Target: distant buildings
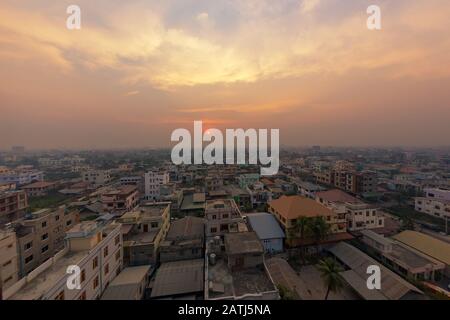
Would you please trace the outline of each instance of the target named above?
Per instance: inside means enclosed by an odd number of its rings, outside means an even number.
[[[145,174],[144,178],[145,200],[159,200],[161,196],[161,188],[169,183],[169,172],[164,172],[150,171]]]
[[[437,217],[442,218],[450,218],[450,190],[446,189],[439,189],[428,188],[424,189],[425,197],[415,197],[415,210],[424,213]]]
[[[56,184],[52,182],[38,181],[40,182],[35,182],[21,187],[21,189],[25,191],[26,192],[28,197],[32,197],[43,196],[47,195],[49,191],[50,191],[56,188]]]
[[[44,175],[42,171],[37,170],[29,168],[15,168],[17,169],[7,171],[3,173],[0,173],[0,183],[14,183],[18,186],[29,184],[33,182],[44,181]]]
[[[376,172],[370,171],[362,171],[362,172],[342,170],[325,170],[313,172],[317,182],[322,184],[334,186],[340,189],[356,194],[372,194],[377,192],[377,184],[378,180]]]
[[[10,222],[18,219],[22,217],[26,208],[28,207],[28,202],[26,194],[24,191],[0,191],[0,224]]]
[[[120,232],[120,225],[106,225],[93,221],[80,223],[67,232],[65,249],[56,254],[4,292],[4,298],[11,300],[90,300],[99,299],[106,288],[122,270],[122,238]],[[70,266],[78,266],[81,272],[80,279],[81,289],[71,289],[67,284],[69,275],[66,270]]]
[[[251,185],[253,185],[260,180],[260,175],[255,173],[252,174],[242,174],[238,176],[238,184],[240,188],[244,189]]]
[[[82,173],[82,177],[83,181],[89,184],[93,187],[96,188],[107,185],[111,180],[110,172],[107,170],[91,170]]]

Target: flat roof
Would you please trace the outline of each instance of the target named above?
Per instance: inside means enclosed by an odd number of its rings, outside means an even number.
[[[407,230],[393,236],[394,239],[408,246],[433,258],[446,264],[446,265],[450,265],[450,248],[449,244],[445,242],[425,234],[419,232]]]
[[[205,220],[201,218],[188,216],[178,220],[171,222],[169,230],[165,240],[173,240],[197,237],[203,237],[205,232],[204,230]]]
[[[236,233],[229,233],[225,234],[225,246],[227,254],[242,254],[259,253],[263,253],[264,251],[263,247],[260,240],[255,232],[240,232]]]
[[[133,300],[136,296],[136,292],[141,285],[142,282],[149,273],[151,268],[151,265],[145,265],[143,266],[129,267],[122,270],[118,276],[111,282],[103,294],[101,298],[103,300]]]
[[[252,228],[256,233],[261,240],[272,239],[285,238],[285,235],[283,231],[273,215],[268,213],[250,213],[246,215],[248,220]]]
[[[154,298],[175,295],[189,294],[204,291],[204,259],[195,259],[193,260],[188,260],[172,262],[162,263],[160,267],[158,268],[152,290],[151,297]]]
[[[362,201],[341,190],[337,189],[333,189],[332,190],[317,192],[315,196],[331,202],[348,203],[363,203]]]

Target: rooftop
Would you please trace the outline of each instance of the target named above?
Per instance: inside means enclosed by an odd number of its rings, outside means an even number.
[[[300,217],[305,217],[326,216],[333,215],[332,211],[324,206],[311,199],[298,196],[283,196],[280,198],[272,201],[268,204],[276,210],[279,214],[288,219],[296,219]]]
[[[191,217],[189,216],[172,222],[169,229],[168,233],[165,240],[172,240],[192,238],[200,237],[204,237],[204,226],[205,222],[204,219],[196,217]]]
[[[242,254],[263,253],[264,251],[263,247],[256,233],[254,232],[239,232],[237,233],[231,233],[225,234],[225,246],[227,254]]]
[[[250,213],[246,215],[248,220],[252,228],[256,233],[261,240],[267,239],[271,239],[284,238],[285,234],[276,220],[274,216],[268,213]]]
[[[151,266],[147,265],[143,265],[145,266],[128,267],[122,270],[120,273],[109,285],[102,296],[101,300],[131,300],[135,299],[136,292],[140,286],[145,277],[149,274]]]
[[[55,183],[53,182],[49,182],[39,181],[41,182],[36,182],[20,187],[23,189],[41,188],[49,187],[55,185]]]
[[[356,198],[341,190],[337,189],[336,189],[331,190],[318,192],[316,193],[316,197],[323,199],[330,202],[351,203],[362,203],[362,201]]]

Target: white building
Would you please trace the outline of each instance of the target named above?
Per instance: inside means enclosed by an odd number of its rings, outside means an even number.
[[[43,181],[44,179],[44,175],[42,171],[34,170],[13,170],[0,174],[0,183],[14,183],[19,186],[32,183],[33,182]]]
[[[436,198],[420,197],[416,197],[415,200],[415,210],[424,213],[437,217],[446,218],[450,218],[450,200]]]
[[[145,198],[148,200],[158,200],[161,195],[161,187],[167,185],[169,182],[169,173],[167,172],[150,171],[145,174],[144,182],[145,194]]]
[[[121,224],[111,224],[107,225],[94,221],[80,223],[67,232],[66,245],[65,249],[55,255],[4,292],[4,298],[11,300],[88,300],[99,299],[101,295],[108,285],[121,271],[123,263],[122,237],[120,232]],[[69,266],[76,266],[80,267],[79,289],[72,289],[68,284],[77,284],[69,279],[70,275],[67,271]]]
[[[86,182],[95,187],[103,186],[109,183],[111,180],[110,172],[107,170],[91,170],[83,173],[82,176],[83,181]]]

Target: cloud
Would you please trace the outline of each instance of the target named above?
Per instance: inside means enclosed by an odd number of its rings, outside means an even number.
[[[303,14],[307,14],[311,12],[320,4],[320,0],[302,0],[301,7],[301,11]]]

